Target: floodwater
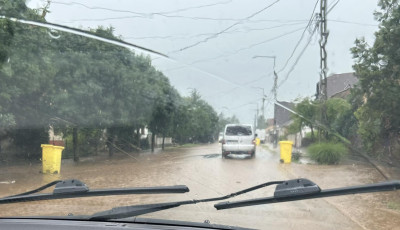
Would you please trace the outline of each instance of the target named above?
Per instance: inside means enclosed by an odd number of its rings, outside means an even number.
[[[78,179],[86,183],[91,189],[102,188],[136,187],[178,185],[188,185],[190,193],[180,194],[133,195],[84,198],[32,202],[0,205],[0,216],[77,215],[86,215],[116,207],[121,206],[206,198],[224,195],[252,186],[269,181],[290,179],[305,177],[317,183],[322,189],[376,182],[383,180],[374,168],[363,162],[351,161],[341,165],[327,166],[304,164],[279,164],[279,153],[259,146],[255,159],[239,156],[226,159],[221,159],[219,143],[186,148],[173,148],[153,153],[147,152],[139,154],[116,154],[112,159],[105,156],[99,156],[83,159],[79,164],[66,159],[62,162],[61,175],[48,175],[40,174],[41,164],[23,164],[0,166],[0,197],[28,191],[55,180],[64,179]],[[213,206],[214,202],[182,206],[177,208],[144,215],[142,217],[203,222],[207,220],[212,223],[263,229],[400,229],[400,212],[396,205],[400,203],[399,192],[386,192],[382,193],[356,195],[247,207],[217,211]],[[237,200],[273,196],[274,185],[270,188],[265,188],[230,199]]]

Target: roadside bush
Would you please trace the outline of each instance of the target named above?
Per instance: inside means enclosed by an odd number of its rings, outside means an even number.
[[[313,133],[309,132],[307,133],[306,133],[304,138],[307,138],[312,139],[312,134]],[[318,131],[316,130],[314,130],[314,139],[318,138]]]
[[[299,161],[302,154],[300,154],[302,153],[298,151],[294,151],[293,153],[292,151],[292,159],[294,162],[298,162]]]
[[[306,147],[315,142],[315,140],[310,139],[312,138],[305,137],[303,139],[302,137],[301,143],[302,147]]]
[[[281,141],[286,141],[287,139],[287,135],[283,135],[285,136],[279,136],[278,140]]]
[[[344,156],[348,153],[348,150],[343,144],[339,143],[322,142],[320,143],[316,143],[309,146],[307,150],[309,155],[311,159],[321,164],[337,164],[342,158]]]

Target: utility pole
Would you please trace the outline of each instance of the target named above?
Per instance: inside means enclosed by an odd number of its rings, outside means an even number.
[[[320,77],[319,91],[318,100],[319,98],[323,102],[327,100],[327,73],[328,69],[327,64],[327,57],[326,46],[329,33],[327,29],[327,0],[320,0],[320,23],[319,21],[320,29],[320,38],[319,42],[320,46],[320,70],[321,68]]]
[[[266,97],[265,93],[264,88],[258,87],[253,87],[251,88],[261,89],[262,91],[262,106],[261,111],[262,109],[261,113],[263,118],[265,118],[264,115],[264,109],[265,111],[264,106]]]
[[[327,57],[326,46],[328,38],[329,33],[327,29],[327,0],[320,0],[320,16],[319,14],[320,19],[319,23],[320,29],[320,38],[319,42],[320,46],[320,70],[321,70],[320,74],[319,93],[318,98],[322,104],[321,111],[321,115],[320,120],[323,125],[326,125],[327,121],[326,109],[327,91],[327,73],[328,69],[327,64]],[[319,130],[318,135],[320,140],[321,136],[321,130]],[[325,137],[329,134],[325,132]]]
[[[258,113],[259,113],[258,103],[249,103],[251,104],[255,104],[257,106],[256,111],[254,122],[254,128],[253,126],[254,130],[255,130],[257,126]]]
[[[273,66],[274,80],[274,84],[272,90],[272,91],[274,95],[274,99],[276,102],[277,98],[277,86],[278,76],[275,69],[276,63],[276,56],[263,56],[257,55],[252,57],[254,58],[252,59],[257,58],[269,58],[273,59]]]

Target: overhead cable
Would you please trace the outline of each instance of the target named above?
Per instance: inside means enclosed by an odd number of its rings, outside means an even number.
[[[202,43],[204,43],[212,39],[217,37],[230,29],[242,23],[247,20],[248,20],[257,15],[263,12],[271,7],[281,0],[276,0],[276,1],[263,8],[252,14],[235,23],[216,33],[204,39],[190,45],[184,47],[174,52],[178,52],[183,51],[196,46]]]

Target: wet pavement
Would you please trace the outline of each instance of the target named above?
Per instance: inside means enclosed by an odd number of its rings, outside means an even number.
[[[209,144],[189,148],[179,147],[153,153],[148,152],[129,155],[117,154],[112,158],[101,156],[83,159],[78,165],[70,160],[62,161],[61,175],[44,175],[39,173],[42,165],[23,163],[16,165],[0,166],[0,197],[15,194],[33,189],[54,180],[76,178],[84,182],[91,188],[141,187],[186,184],[190,189],[190,193],[178,194],[137,195],[70,199],[0,205],[0,216],[47,215],[89,214],[119,206],[206,198],[224,195],[268,181],[290,179],[305,177],[317,183],[322,189],[376,182],[383,180],[375,169],[366,163],[357,161],[349,161],[341,165],[327,166],[303,164],[279,164],[279,153],[259,146],[255,159],[239,156],[226,159],[221,158],[219,144]],[[213,202],[185,206],[140,216],[153,218],[182,220],[200,222],[208,220],[213,223],[264,229],[400,229],[400,211],[395,204],[400,204],[399,192],[356,195],[247,207],[218,211],[213,208]],[[231,199],[236,200],[272,196],[275,185]]]

